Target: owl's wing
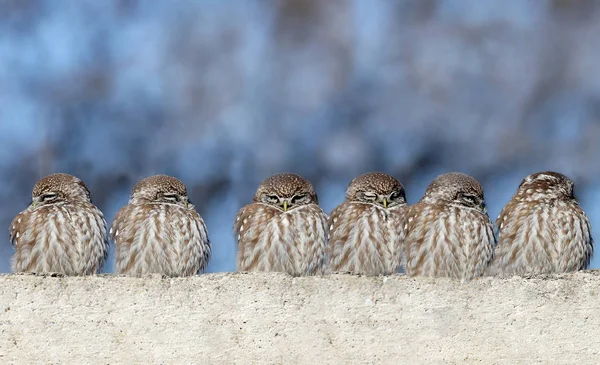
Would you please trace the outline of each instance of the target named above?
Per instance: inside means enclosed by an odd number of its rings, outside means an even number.
[[[17,215],[12,221],[9,228],[9,235],[12,246],[15,247],[18,245],[18,241],[21,236],[25,231],[25,225],[28,220],[30,212],[28,210],[24,210]]]
[[[488,266],[492,263],[494,255],[495,248],[497,245],[497,230],[494,224],[487,213],[484,213],[482,217],[482,224],[483,228],[481,231],[481,236],[480,241],[484,243],[479,246],[484,268],[481,272],[484,272]],[[484,242],[489,242],[489,244],[485,244]]]
[[[194,268],[198,272],[203,272],[206,268],[211,257],[211,243],[208,235],[208,231],[205,222],[198,212],[194,210],[184,210],[187,219],[184,220],[184,231],[180,233],[181,236],[186,238],[186,240],[192,243],[186,246],[187,253],[183,257],[188,259],[186,262],[184,259],[184,267],[182,272],[188,272]]]
[[[516,233],[514,229],[506,227],[505,222],[509,222],[514,220],[514,215],[516,213],[517,205],[512,199],[504,206],[492,227],[494,239],[493,251],[491,259],[491,264],[488,272],[490,275],[499,273],[498,268],[501,266],[505,256],[509,255],[515,247],[511,248],[512,245],[506,243],[513,241]]]
[[[389,210],[390,218],[397,222],[396,225],[397,228],[396,233],[398,235],[398,239],[401,241],[405,240],[407,228],[406,225],[410,207],[408,206],[400,206]]]
[[[398,268],[397,272],[401,273],[405,273],[405,266],[406,262],[405,258],[404,247],[407,234],[407,219],[409,212],[410,207],[405,205],[404,206],[400,206],[390,210],[390,218],[393,222],[392,227],[396,235],[395,239],[397,243],[397,251],[393,253],[397,262],[393,262]]]
[[[108,234],[111,241],[116,242],[117,237],[122,235],[128,219],[132,212],[130,210],[130,205],[126,205],[119,210],[115,216],[111,224]]]
[[[113,220],[110,226],[108,234],[111,241],[114,241],[116,236],[115,234],[118,230],[119,226],[120,216],[123,209],[122,207],[122,209],[118,211]]]
[[[264,252],[265,246],[264,247],[265,240],[261,238],[264,229],[278,212],[277,210],[260,203],[253,203],[244,207],[239,211],[234,219],[233,232],[236,241],[238,245],[236,263],[237,271],[250,271],[258,265],[260,261],[269,255]]]
[[[323,233],[324,234],[322,238],[323,238],[324,242],[327,243],[330,236],[330,224],[329,226],[330,217],[318,206],[316,206],[316,213],[320,219],[320,223],[324,230]]]
[[[345,210],[344,207],[346,203],[341,203],[341,204],[334,208],[330,213],[328,217],[327,224],[330,230],[329,232],[329,236],[331,237],[332,231],[336,228],[335,226],[338,222],[340,218]]]
[[[332,250],[338,245],[343,244],[348,241],[348,235],[352,227],[348,227],[351,222],[355,222],[364,210],[365,205],[348,202],[344,202],[334,208],[330,214],[327,222],[329,245]]]
[[[407,208],[404,217],[404,222],[402,227],[405,232],[401,253],[405,270],[408,275],[418,275],[426,255],[425,254],[429,250],[423,248],[425,234],[422,230],[422,227],[428,227],[431,222],[424,224],[420,221],[427,218],[423,218],[423,211],[426,207],[421,201]]]
[[[239,240],[241,236],[240,234],[240,230],[243,226],[243,221],[248,215],[248,211],[251,209],[250,206],[245,206],[238,211],[234,219],[233,228],[233,233],[236,243],[239,243]]]
[[[327,224],[328,226],[328,240],[327,249],[329,266],[332,272],[338,272],[345,265],[345,261],[351,258],[353,252],[352,245],[346,244],[349,239],[348,235],[352,231],[349,226],[349,222],[356,221],[349,215],[356,214],[356,209],[352,209],[352,204],[347,202],[343,202],[331,211]]]
[[[316,274],[320,275],[329,273],[329,257],[330,251],[326,241],[329,234],[328,220],[327,216],[319,206],[315,204],[310,204],[298,210],[302,217],[302,224],[301,231],[310,234],[304,235],[301,239],[305,241],[303,246],[307,249],[304,255],[302,266],[302,271],[307,274],[312,275]]]
[[[515,208],[515,204],[512,199],[503,208],[495,221],[494,226],[494,233],[496,238],[498,238],[501,232],[501,231],[504,227],[504,223],[507,218],[511,215],[512,215]]]
[[[322,260],[321,265],[320,274],[328,274],[330,270],[329,269],[329,265],[331,253],[331,249],[329,243],[328,245],[328,240],[330,236],[329,216],[319,207],[321,223],[324,229],[324,233],[322,238],[324,243],[324,251]]]
[[[591,258],[593,257],[594,251],[594,240],[590,233],[588,236],[587,244],[589,248],[587,252],[587,254],[582,270],[584,270],[588,268],[591,262]],[[591,228],[590,231],[591,233]]]
[[[239,244],[241,238],[244,237],[244,242],[250,243],[256,241],[260,232],[258,229],[248,229],[251,228],[256,228],[257,226],[261,226],[265,223],[270,221],[274,214],[274,210],[262,204],[256,203],[252,203],[240,209],[236,215],[233,226],[233,232],[235,240]]]
[[[584,255],[585,257],[579,269],[584,270],[588,268],[590,264],[594,251],[594,240],[592,236],[592,231],[590,222],[588,217],[578,203],[576,209],[576,215],[582,219],[579,219],[582,228],[583,238],[585,242],[585,251]]]
[[[592,257],[594,252],[594,240],[592,236],[592,232],[591,225],[586,215],[586,219],[587,235],[587,242],[589,246],[589,256],[588,256],[586,268],[589,266]]]
[[[415,218],[418,212],[418,207],[419,203],[407,207],[404,211],[402,218],[404,225],[403,223],[403,228],[407,235],[412,229],[412,225],[413,226],[415,222]]]

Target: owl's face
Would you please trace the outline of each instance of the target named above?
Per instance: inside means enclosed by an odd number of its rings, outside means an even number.
[[[428,203],[435,204],[441,203],[475,209],[485,213],[487,211],[484,196],[483,188],[477,180],[465,174],[454,172],[438,176],[428,187],[421,201]]]
[[[179,179],[165,175],[155,175],[143,179],[135,185],[130,199],[130,203],[145,204],[168,204],[177,205],[186,208],[192,209],[193,206],[187,195],[187,190],[185,186]]]
[[[253,199],[256,202],[267,204],[285,212],[310,204],[318,204],[318,198],[310,182],[298,175],[289,173],[283,173],[274,175],[268,178],[261,183],[258,188]]]
[[[32,201],[29,209],[36,209],[45,206],[52,205],[85,201],[86,202],[91,202],[90,192],[82,181],[76,177],[68,174],[58,173],[44,177],[35,184],[32,193]]]
[[[387,174],[378,172],[374,172],[364,174],[352,180],[347,189],[346,194],[346,201],[351,202],[358,202],[378,205],[384,208],[389,208],[406,205],[405,191],[403,185],[393,177]]]
[[[517,196],[528,201],[559,199],[566,200],[577,200],[574,191],[574,182],[564,175],[554,172],[540,172],[528,176],[522,181],[517,190]]]

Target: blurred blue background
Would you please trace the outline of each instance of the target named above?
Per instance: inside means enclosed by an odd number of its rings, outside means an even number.
[[[53,172],[68,172],[81,178],[91,189],[93,201],[104,212],[109,224],[139,178],[158,173],[174,174],[186,183],[192,200],[207,222],[214,252],[208,271],[230,271],[235,269],[235,245],[230,228],[237,209],[250,202],[256,186],[271,173],[294,171],[311,180],[327,213],[342,200],[349,180],[362,172],[378,170],[392,174],[405,184],[409,204],[419,200],[429,182],[440,173],[459,170],[480,179],[485,188],[491,218],[495,218],[525,175],[542,170],[557,170],[575,179],[577,195],[591,219],[595,235],[600,236],[600,67],[600,2],[581,0],[487,0],[424,0],[402,1],[374,0],[210,0],[196,1],[72,0],[68,1],[0,0],[0,226],[5,228],[5,244],[0,245],[0,272],[8,272],[12,248],[7,237],[10,220],[29,203],[32,186],[40,177]],[[592,267],[600,267],[600,255],[596,255]],[[112,271],[112,255],[105,271]]]

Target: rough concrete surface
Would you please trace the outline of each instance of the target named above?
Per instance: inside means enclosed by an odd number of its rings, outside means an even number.
[[[281,274],[208,274],[192,278],[176,279],[158,277],[134,278],[103,276],[76,278],[24,275],[0,275],[0,363],[139,363],[350,364],[392,363],[503,364],[592,364],[600,362],[600,271],[566,275],[507,279],[485,278],[466,283],[442,279],[409,278],[401,276],[371,278],[346,275],[323,277],[294,278]]]

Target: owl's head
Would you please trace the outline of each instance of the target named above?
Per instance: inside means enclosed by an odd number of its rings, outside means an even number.
[[[574,193],[574,182],[564,175],[559,173],[546,171],[547,172],[540,172],[529,175],[522,181],[517,190],[517,196],[527,201],[548,200],[556,199],[573,200],[577,200],[577,199]]]
[[[318,204],[318,199],[311,183],[299,175],[290,173],[281,173],[272,176],[263,181],[259,186],[253,198],[254,202],[264,203],[275,207],[285,212],[299,207],[304,205],[313,204]]]
[[[477,180],[470,176],[463,173],[453,172],[440,175],[429,185],[421,201],[428,203],[435,204],[440,203],[457,205],[480,210],[486,213],[486,207],[485,203],[483,187]]]
[[[352,180],[349,185],[346,192],[346,201],[351,202],[359,202],[380,205],[385,208],[406,205],[405,191],[403,185],[393,177],[387,174],[379,172],[371,172],[359,176]]]
[[[154,175],[140,180],[134,187],[130,199],[130,203],[142,204],[155,203],[178,205],[187,208],[193,208],[187,194],[187,190],[185,186],[179,179],[165,175]]]
[[[59,173],[55,173],[47,176],[38,181],[35,185],[32,192],[32,201],[30,207],[34,209],[41,206],[71,202],[91,202],[91,196],[89,191],[85,184],[78,178],[69,174]]]

